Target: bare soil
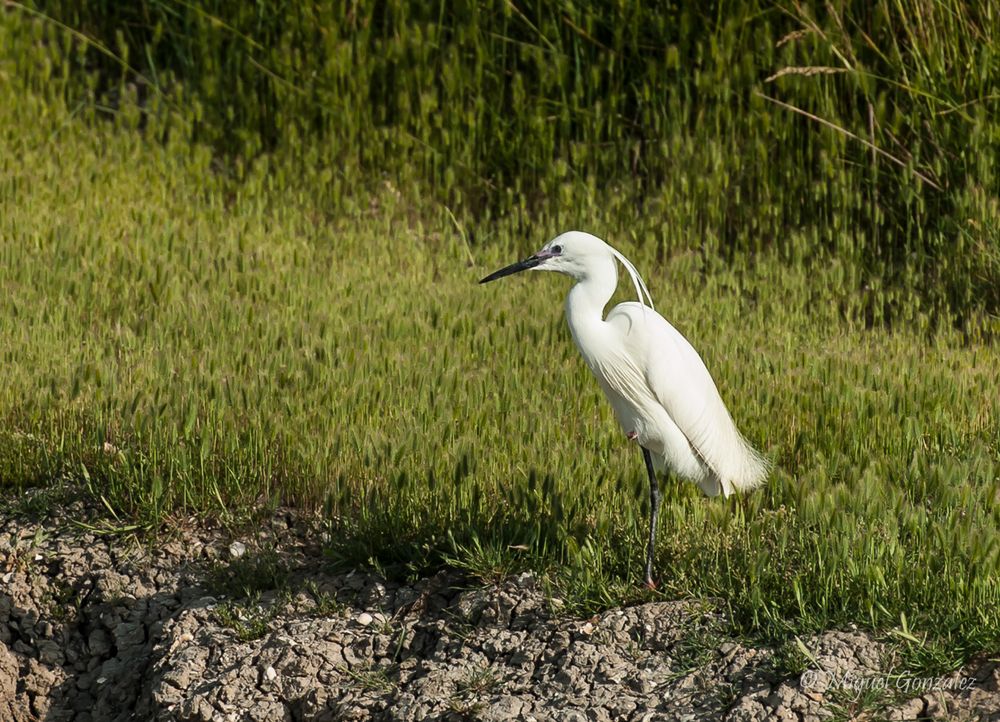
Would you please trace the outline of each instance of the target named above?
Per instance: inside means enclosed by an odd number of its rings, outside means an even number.
[[[329,720],[774,720],[893,719],[1000,720],[1000,666],[985,656],[951,676],[923,679],[894,673],[892,656],[883,643],[856,629],[829,631],[776,650],[724,637],[725,621],[706,604],[659,602],[608,611],[587,619],[566,614],[529,573],[489,586],[446,573],[411,584],[391,582],[367,572],[333,573],[322,553],[322,534],[309,520],[283,510],[252,534],[234,538],[223,529],[193,524],[152,546],[123,535],[101,534],[78,523],[102,517],[80,500],[32,517],[10,498],[0,501],[0,719],[93,722],[135,720],[232,721]]]

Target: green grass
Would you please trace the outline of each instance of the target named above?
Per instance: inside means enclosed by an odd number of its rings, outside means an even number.
[[[950,316],[924,313],[916,285],[884,283],[853,256],[824,252],[856,243],[842,216],[787,228],[781,245],[723,252],[699,212],[701,199],[726,196],[720,175],[701,179],[705,187],[665,184],[652,204],[636,211],[625,191],[560,190],[547,209],[481,217],[457,216],[418,189],[381,180],[378,192],[345,194],[334,212],[311,174],[266,156],[234,178],[206,147],[163,129],[128,103],[101,123],[91,103],[74,105],[49,87],[27,82],[13,52],[0,56],[0,294],[0,484],[11,489],[81,482],[121,517],[152,530],[180,511],[237,519],[284,502],[328,513],[335,536],[329,553],[345,565],[370,564],[394,574],[421,574],[448,563],[489,576],[531,567],[543,571],[578,610],[637,601],[646,514],[641,457],[626,440],[571,342],[561,314],[567,279],[533,275],[479,288],[476,279],[570,227],[588,228],[621,248],[644,273],[658,307],[701,351],[742,431],[777,464],[767,487],[742,499],[708,500],[690,485],[666,481],[657,559],[665,596],[715,599],[738,631],[780,638],[850,623],[903,634],[915,660],[961,659],[1000,643],[1000,362],[997,318],[969,307],[959,328]],[[0,24],[0,46],[48,57],[21,27]],[[749,203],[726,222],[741,221],[753,248],[756,207]]]
[[[273,603],[266,607],[256,597],[240,601],[226,601],[216,606],[213,610],[214,617],[219,624],[231,630],[239,641],[246,642],[262,638],[268,633],[271,624],[280,611],[280,605]]]
[[[218,562],[210,570],[206,582],[211,593],[218,594],[236,599],[244,599],[271,590],[287,593],[289,572],[288,566],[273,549],[266,549],[258,552],[245,552],[243,556]]]

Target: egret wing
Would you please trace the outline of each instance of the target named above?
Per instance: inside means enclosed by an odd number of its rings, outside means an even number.
[[[714,496],[721,492],[727,496],[735,489],[742,491],[751,489],[762,482],[767,472],[767,463],[745,440],[736,427],[705,364],[686,338],[658,313],[637,303],[627,303],[618,305],[608,318],[609,322],[624,315],[630,321],[625,328],[626,342],[634,354],[643,361],[647,383],[652,393],[687,439],[695,453],[712,473],[701,485],[705,492]]]

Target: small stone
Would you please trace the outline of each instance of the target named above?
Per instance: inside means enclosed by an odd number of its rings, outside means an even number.
[[[246,545],[239,541],[235,541],[230,544],[229,549],[230,556],[235,559],[237,559],[245,555],[246,551]]]
[[[798,722],[799,718],[792,709],[783,705],[776,708],[771,718],[780,722]]]
[[[273,666],[269,665],[265,670],[265,676],[268,681],[273,681],[277,677],[277,673]]]
[[[932,719],[950,719],[951,715],[949,714],[948,703],[944,696],[940,694],[931,694],[921,697],[924,707],[924,715]]]
[[[894,722],[904,722],[908,720],[914,720],[921,717],[925,706],[924,701],[920,698],[916,698],[910,700],[895,708],[888,711],[887,715],[887,719]]]
[[[594,625],[590,622],[586,622],[581,628],[581,632],[585,635],[591,635],[594,630]]]
[[[52,666],[59,666],[63,664],[64,660],[64,654],[60,646],[54,641],[50,639],[43,639],[37,645],[39,660],[45,664]]]
[[[363,626],[367,626],[371,624],[374,618],[370,613],[366,612],[362,612],[357,618],[357,622]]]

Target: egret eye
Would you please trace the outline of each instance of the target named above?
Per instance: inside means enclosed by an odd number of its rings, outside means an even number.
[[[562,253],[562,246],[560,245],[553,245],[550,250],[555,254],[558,255]]]

